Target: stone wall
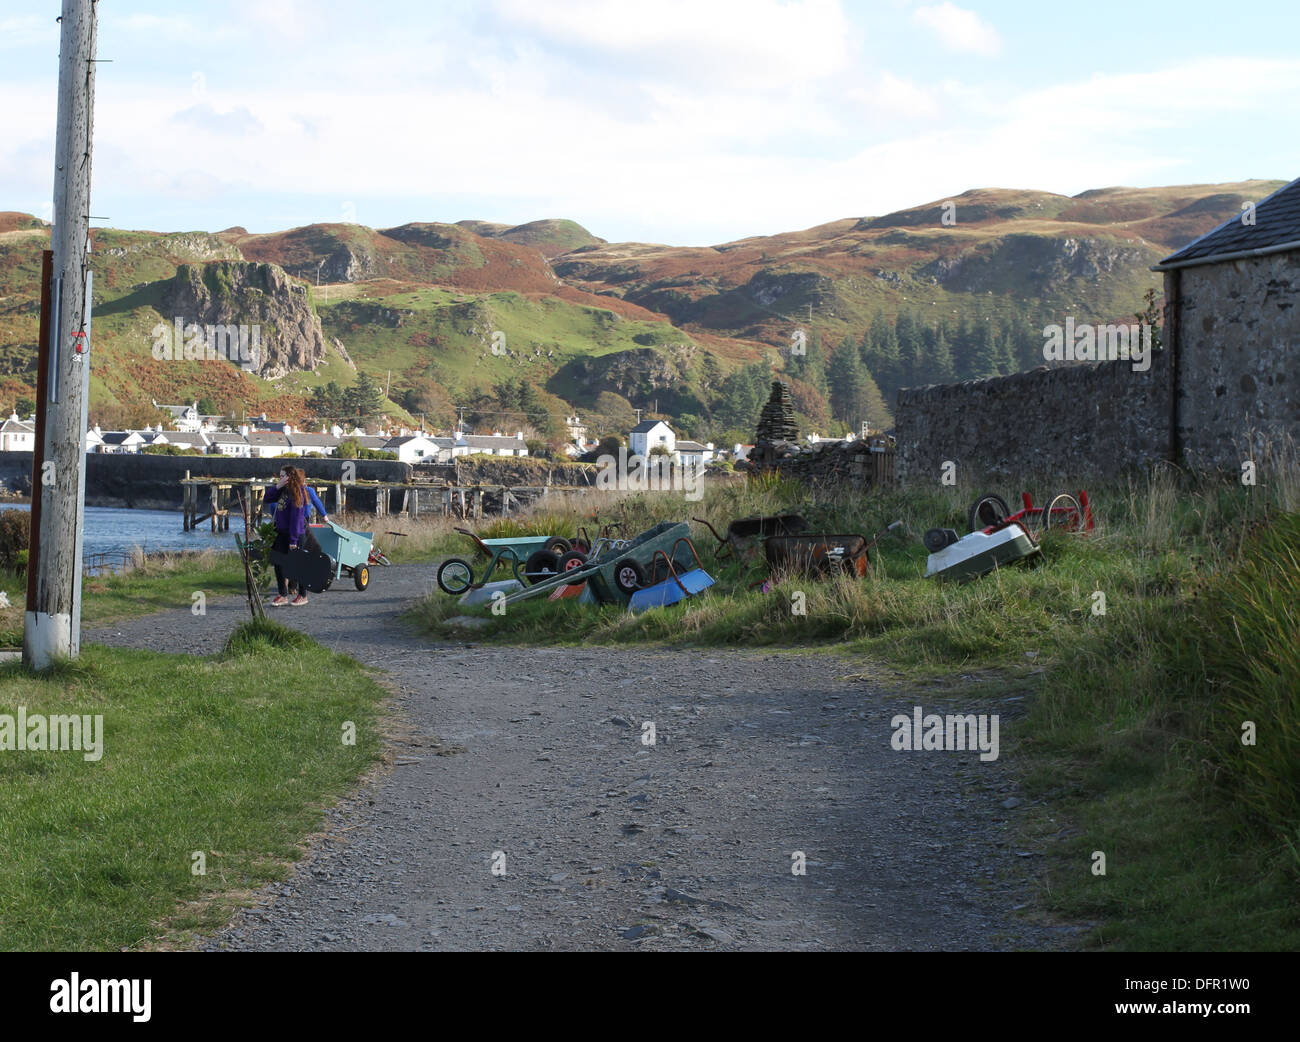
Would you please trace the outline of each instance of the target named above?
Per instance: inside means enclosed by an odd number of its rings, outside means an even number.
[[[1265,443],[1282,435],[1300,443],[1300,251],[1181,269],[1166,274],[1166,294],[1176,301],[1173,318],[1177,324],[1178,364],[1178,437],[1184,456],[1193,466],[1239,470],[1242,461],[1258,454]]]
[[[464,485],[547,486],[594,486],[598,467],[566,461],[554,461],[531,457],[514,457],[471,455],[454,459],[454,464],[420,469],[429,471],[439,479],[454,484]]]
[[[896,412],[897,468],[901,483],[938,482],[945,461],[957,463],[957,480],[987,476],[1018,477],[1041,476],[1073,482],[1090,477],[1107,477],[1141,469],[1169,457],[1171,408],[1168,352],[1153,352],[1149,370],[1137,373],[1127,360],[1036,369],[1001,378],[900,390]]]
[[[810,445],[781,444],[774,446],[760,446],[763,450],[752,455],[748,465],[742,462],[737,469],[774,473],[816,486],[862,489],[894,483],[895,452],[885,439],[875,438],[870,442],[859,440],[849,442],[825,441]]]

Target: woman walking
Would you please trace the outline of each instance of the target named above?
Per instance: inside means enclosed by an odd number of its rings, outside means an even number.
[[[274,504],[274,523],[277,534],[272,548],[281,553],[295,550],[303,539],[307,521],[307,499],[302,478],[296,468],[284,465],[280,471],[275,484],[267,489],[264,498],[264,504]],[[270,602],[272,606],[301,605],[309,603],[305,593],[300,590],[291,602],[288,596],[288,585],[278,563],[274,568],[279,595]]]

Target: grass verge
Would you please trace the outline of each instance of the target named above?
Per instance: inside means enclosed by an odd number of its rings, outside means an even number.
[[[385,693],[352,659],[325,650],[297,632],[270,622],[241,626],[221,655],[199,657],[90,646],[79,660],[36,680],[15,664],[0,668],[0,714],[80,714],[103,717],[102,759],[88,762],[78,751],[0,750],[0,950],[92,951],[142,947],[222,925],[242,894],[285,876],[305,837],[320,824],[323,807],[349,790],[379,755],[378,712]],[[355,744],[343,744],[346,722],[355,724]],[[195,873],[201,853],[205,875]]]

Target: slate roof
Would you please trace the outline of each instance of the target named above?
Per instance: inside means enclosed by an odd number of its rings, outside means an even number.
[[[209,443],[205,435],[201,433],[194,433],[170,431],[171,432],[163,432],[165,443],[186,447],[206,448]]]
[[[660,424],[666,422],[661,420],[643,420],[631,429],[631,433],[647,433]]]
[[[1240,215],[1235,216],[1163,260],[1151,269],[1159,271],[1210,263],[1230,255],[1254,254],[1259,255],[1291,249],[1300,250],[1300,179],[1296,179],[1256,204],[1254,225],[1244,224]]]
[[[274,431],[260,430],[255,430],[250,432],[246,439],[250,445],[268,445],[285,447],[289,446],[288,438],[282,433]]]
[[[697,442],[686,440],[680,440],[675,443],[678,450],[686,452],[701,452],[706,451],[706,445]]]

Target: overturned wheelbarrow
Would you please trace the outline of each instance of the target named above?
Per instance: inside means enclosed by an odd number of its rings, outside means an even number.
[[[709,521],[699,518],[691,519],[708,528],[719,544],[715,551],[715,559],[722,560],[729,556],[740,556],[753,548],[756,542],[770,537],[799,535],[807,530],[809,524],[802,515],[791,513],[738,519],[730,522],[725,535],[720,535]]]
[[[869,541],[861,534],[827,534],[823,533],[768,537],[763,544],[768,565],[775,571],[793,571],[815,578],[823,578],[838,570],[861,579],[870,569],[869,550],[882,536],[902,525],[900,520],[894,522],[878,533]]]
[[[700,593],[714,585],[714,580],[704,569],[694,545],[688,537],[676,539],[671,551],[656,550],[652,560],[648,584],[632,593],[628,606],[630,612],[639,613],[652,608],[665,607]],[[694,567],[682,568],[680,550],[683,545],[689,551]]]

